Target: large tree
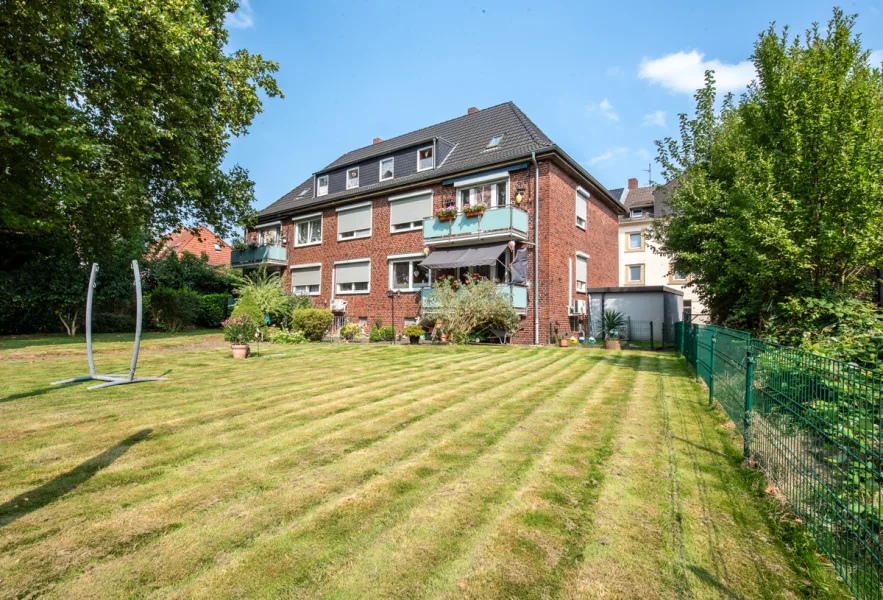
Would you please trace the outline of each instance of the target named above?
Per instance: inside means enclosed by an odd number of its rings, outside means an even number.
[[[235,0],[8,0],[0,4],[0,233],[7,242],[43,236],[65,236],[84,258],[94,258],[115,239],[126,238],[143,229],[159,234],[184,225],[206,224],[223,236],[237,223],[249,217],[254,185],[243,168],[220,168],[231,135],[242,135],[261,108],[261,95],[282,96],[273,75],[278,65],[246,50],[228,52],[225,15],[237,9]]]
[[[668,139],[657,143],[665,178],[674,184],[665,188],[672,211],[670,220],[656,222],[654,232],[662,251],[672,259],[678,272],[691,272],[699,292],[716,320],[756,328],[781,315],[781,307],[801,298],[862,297],[872,289],[873,270],[883,259],[883,79],[879,65],[872,65],[854,29],[855,19],[836,8],[826,30],[815,25],[802,36],[790,37],[786,27],[780,34],[773,25],[758,37],[752,58],[758,76],[738,102],[730,95],[717,107],[713,74],[707,73],[706,87],[698,91],[695,117],[680,116],[681,140]]]

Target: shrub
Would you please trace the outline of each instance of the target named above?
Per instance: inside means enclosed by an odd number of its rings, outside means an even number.
[[[380,327],[378,323],[375,323],[373,326],[369,335],[369,342],[380,342],[381,340],[380,331]]]
[[[418,337],[423,335],[426,331],[420,326],[415,324],[407,327],[402,332],[404,336],[411,337]]]
[[[381,341],[393,341],[395,338],[395,333],[394,329],[392,325],[384,326],[379,328],[379,336]]]
[[[504,330],[508,336],[516,331],[521,318],[512,307],[508,294],[499,292],[494,282],[478,276],[470,276],[462,282],[448,278],[436,282],[433,287],[436,293],[436,299],[430,312],[432,317],[441,319],[443,331],[447,334],[448,340],[458,344],[463,344],[475,338],[483,339],[490,329]]]
[[[231,317],[238,317],[247,314],[262,333],[266,334],[267,328],[263,314],[250,294],[246,293],[241,296],[238,301],[231,314]]]
[[[236,289],[236,294],[241,297],[250,296],[263,316],[269,316],[272,324],[286,326],[292,311],[292,306],[297,305],[299,301],[292,301],[293,297],[288,295],[283,291],[279,274],[275,272],[268,272],[264,266],[244,279],[241,286]]]
[[[621,312],[614,310],[607,310],[603,312],[602,321],[602,331],[605,339],[618,340],[623,337],[623,329],[626,323],[625,315]]]
[[[310,308],[311,309],[300,309],[293,311],[291,322],[292,329],[303,332],[307,339],[311,341],[321,341],[325,333],[331,326],[333,322],[333,315],[331,310]]]
[[[131,333],[135,331],[136,327],[135,317],[133,315],[99,312],[92,315],[92,330],[96,333]]]
[[[272,333],[269,338],[270,342],[276,344],[301,344],[308,341],[305,335],[300,331],[289,332],[280,330]]]
[[[242,315],[225,320],[222,324],[224,332],[224,339],[232,344],[248,344],[254,337],[257,330],[256,324],[248,314],[240,314]]]
[[[197,323],[201,326],[209,328],[218,328],[227,316],[228,298],[227,294],[207,294],[200,297],[199,313],[197,319]]]
[[[362,327],[359,323],[346,323],[340,330],[340,336],[347,340],[352,341],[357,337],[361,338],[363,334]]]
[[[177,290],[163,287],[153,290],[148,297],[148,304],[155,323],[161,329],[171,332],[177,332],[186,326],[191,325],[195,322],[198,316],[200,302],[199,295],[191,290],[185,289]]]

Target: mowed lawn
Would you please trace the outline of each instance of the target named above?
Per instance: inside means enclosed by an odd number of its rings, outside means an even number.
[[[53,389],[48,382],[85,373],[86,359],[37,339],[0,342],[0,457],[0,597],[101,598],[215,598],[238,597],[345,598],[839,598],[843,590],[826,569],[807,571],[781,540],[758,477],[740,464],[740,442],[675,355],[550,348],[314,345],[262,348],[263,356],[235,362],[211,334],[160,341],[141,356],[140,375],[165,375],[169,380],[88,392],[84,383]],[[121,339],[99,341],[98,371],[124,373],[129,359]]]

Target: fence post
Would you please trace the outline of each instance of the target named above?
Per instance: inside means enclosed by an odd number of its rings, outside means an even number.
[[[711,341],[710,359],[709,388],[709,407],[713,406],[714,398],[715,372],[716,333],[717,331],[713,330]]]
[[[654,350],[654,337],[653,326],[653,322],[651,319],[650,324],[650,346],[651,350]]]
[[[744,450],[743,454],[746,459],[750,457],[751,451],[750,445],[753,403],[754,358],[750,346],[747,351],[746,380],[744,407],[744,425],[743,429],[744,443]]]

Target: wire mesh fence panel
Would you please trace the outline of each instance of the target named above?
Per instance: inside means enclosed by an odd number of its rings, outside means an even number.
[[[746,368],[747,353],[749,348],[750,335],[746,332],[720,327],[714,327],[715,341],[714,384],[714,395],[738,429],[743,433],[745,412]]]
[[[697,331],[696,345],[697,349],[696,358],[696,371],[697,377],[701,378],[707,385],[711,385],[711,367],[712,359],[711,355],[712,351],[712,339],[715,327],[704,325],[696,325]]]
[[[662,323],[661,327],[662,329],[662,334],[661,343],[663,349],[672,349],[677,348],[675,323]]]
[[[791,348],[752,340],[750,344],[754,358],[753,406],[750,437],[753,455],[787,499],[858,598],[883,599],[883,546],[881,539],[883,524],[883,372],[869,370]]]
[[[683,342],[684,338],[685,322],[678,322],[674,324],[674,331],[675,349],[680,355],[684,354]]]
[[[692,366],[695,371],[696,365],[696,337],[698,334],[697,325],[685,324],[684,328],[683,345],[683,354],[688,364]]]

